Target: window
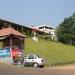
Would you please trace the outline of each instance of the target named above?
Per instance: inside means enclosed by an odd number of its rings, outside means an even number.
[[[34,59],[34,55],[29,55],[28,59]]]
[[[38,28],[40,29],[44,29],[44,26],[40,27]]]

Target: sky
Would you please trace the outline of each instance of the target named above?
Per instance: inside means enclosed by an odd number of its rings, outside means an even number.
[[[9,21],[19,24],[26,26],[39,26],[43,24],[51,26],[56,27],[63,21],[64,21],[64,18],[71,16],[74,12],[75,14],[75,0],[0,0],[0,19],[8,20]]]

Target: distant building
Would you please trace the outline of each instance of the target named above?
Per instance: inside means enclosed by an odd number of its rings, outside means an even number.
[[[38,28],[39,30],[49,34],[49,36],[50,34],[52,39],[54,39],[55,35],[54,32],[54,28],[50,26],[46,25],[40,25],[42,26],[38,26]]]
[[[45,33],[44,36],[46,33],[46,36],[50,37],[50,35],[53,40],[55,36],[54,29],[53,27],[46,25],[41,25],[39,26],[32,26],[32,28],[37,29],[35,30],[41,31]]]
[[[42,26],[38,26],[38,28],[41,32],[42,31],[46,33],[50,33],[48,34],[54,35],[54,28],[47,25],[40,25]]]

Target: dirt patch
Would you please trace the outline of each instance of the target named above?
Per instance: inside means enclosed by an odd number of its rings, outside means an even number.
[[[61,66],[52,67],[38,68],[26,67],[13,65],[5,64],[1,64],[0,62],[0,75],[75,75],[75,65],[71,65]]]
[[[75,65],[64,65],[66,66],[61,66],[51,67],[51,69],[55,69],[62,70],[75,70]]]

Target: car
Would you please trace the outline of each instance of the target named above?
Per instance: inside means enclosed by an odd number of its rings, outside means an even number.
[[[40,57],[34,54],[29,54],[25,57],[24,58],[24,66],[33,66],[35,68],[40,67],[44,67],[44,65],[43,58]]]

